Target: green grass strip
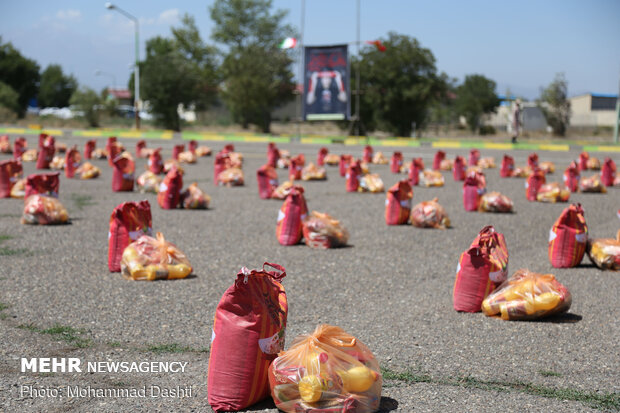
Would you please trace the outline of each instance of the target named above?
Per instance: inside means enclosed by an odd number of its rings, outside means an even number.
[[[501,392],[514,391],[536,396],[561,400],[577,401],[598,409],[609,411],[620,411],[620,394],[616,393],[594,392],[568,388],[556,388],[518,381],[482,380],[470,376],[437,378],[423,373],[417,373],[412,371],[402,372],[396,372],[389,369],[382,369],[383,379],[403,382],[408,384],[421,383],[426,383],[458,387],[473,388],[489,391],[496,391]]]
[[[18,328],[41,334],[46,334],[51,336],[58,340],[62,340],[72,345],[77,348],[83,348],[88,347],[92,344],[90,340],[81,336],[85,331],[81,329],[76,329],[69,326],[65,326],[57,324],[47,329],[43,329],[31,324],[23,324],[18,326]]]
[[[143,351],[147,351],[159,354],[166,353],[175,353],[204,352],[208,352],[208,349],[204,348],[205,349],[195,349],[188,346],[181,345],[177,343],[170,343],[168,344],[152,344],[147,346]]]

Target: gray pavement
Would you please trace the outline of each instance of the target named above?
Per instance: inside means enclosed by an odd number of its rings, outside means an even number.
[[[236,150],[244,154],[245,187],[227,188],[213,186],[213,157],[201,158],[196,165],[185,166],[184,186],[194,181],[212,197],[212,208],[205,211],[161,210],[153,194],[111,193],[111,172],[105,160],[94,161],[104,173],[94,181],[69,180],[61,176],[60,199],[70,212],[71,226],[21,226],[22,200],[0,199],[0,235],[11,236],[0,245],[8,254],[0,255],[0,303],[7,306],[0,319],[0,411],[209,411],[206,384],[213,314],[221,295],[233,282],[240,267],[259,268],[265,260],[283,265],[289,274],[283,281],[289,301],[287,344],[298,334],[310,332],[320,323],[337,324],[369,346],[385,370],[397,378],[385,380],[381,411],[446,411],[450,412],[545,411],[577,412],[620,409],[620,334],[618,319],[619,273],[598,271],[586,258],[577,269],[552,269],[547,256],[548,230],[567,204],[534,204],[525,199],[524,179],[500,179],[498,169],[486,170],[488,190],[498,190],[514,200],[515,214],[467,213],[462,206],[461,185],[447,172],[444,188],[414,187],[414,204],[437,197],[450,215],[452,230],[425,230],[409,226],[387,227],[383,218],[385,194],[348,194],[336,167],[328,167],[328,181],[303,183],[309,209],[325,212],[341,220],[350,233],[350,247],[324,251],[301,246],[281,247],[275,238],[275,222],[282,201],[260,200],[254,171],[266,160],[266,144],[235,143]],[[452,309],[452,291],[458,259],[482,227],[491,224],[505,234],[510,255],[509,272],[522,268],[555,275],[572,292],[573,304],[567,315],[540,322],[507,322],[476,314],[459,314]],[[154,228],[186,253],[194,269],[195,277],[179,281],[131,282],[107,271],[107,238],[110,212],[122,201],[146,199],[151,202]],[[20,373],[21,357],[78,357],[86,361],[188,361],[186,372],[173,374],[107,373]],[[48,388],[79,386],[126,388],[192,386],[192,398],[64,398],[20,396],[21,385]],[[571,201],[583,204],[591,237],[614,237],[620,225],[616,212],[620,206],[620,188],[609,188],[607,195],[571,193]],[[547,179],[561,182],[562,172],[578,152],[539,152],[540,159],[556,162],[556,172]],[[308,160],[315,161],[319,145],[279,144],[293,154],[304,152]],[[420,155],[430,167],[436,148],[403,148],[406,161]],[[405,176],[391,174],[387,165],[372,166],[370,171],[380,173],[387,188]],[[43,332],[56,324],[71,327],[80,341]],[[148,147],[163,146],[164,160],[171,156],[172,145],[181,141],[147,141]],[[361,156],[362,147],[332,145],[330,151]],[[273,402],[268,400],[249,410],[276,412]],[[529,151],[511,151],[518,165],[524,165]],[[83,146],[85,138],[59,138],[59,142]],[[498,167],[504,152],[488,150],[481,155],[495,157]],[[447,157],[468,154],[466,149],[447,150]],[[204,142],[217,152],[226,142]],[[132,153],[136,140],[120,139]],[[35,172],[34,163],[24,163],[26,174]],[[137,160],[137,173],[144,171],[146,160]],[[377,148],[389,157],[395,148]],[[286,170],[278,170],[281,182],[287,178]],[[29,136],[29,147],[36,147],[36,137]],[[620,153],[607,154],[620,164]],[[602,160],[606,153],[591,153]]]

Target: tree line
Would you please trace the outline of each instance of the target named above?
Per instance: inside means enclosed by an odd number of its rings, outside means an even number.
[[[286,37],[295,37],[295,29],[283,22],[288,12],[281,10],[272,11],[272,0],[216,0],[208,10],[214,25],[211,35],[214,45],[204,41],[192,16],[184,15],[179,26],[171,28],[170,36],[157,36],[146,41],[146,56],[140,63],[140,94],[147,101],[156,123],[168,129],[180,130],[179,104],[203,112],[220,103],[224,104],[235,122],[246,128],[252,125],[267,134],[270,130],[272,112],[295,98],[292,53],[278,48],[279,43]],[[364,46],[359,55],[351,58],[352,72],[359,67],[361,84],[357,85],[352,75],[351,90],[360,90],[360,116],[367,131],[381,130],[397,136],[410,136],[413,131],[422,131],[431,124],[454,124],[463,116],[472,132],[481,132],[483,116],[496,110],[500,102],[496,92],[496,82],[479,74],[466,75],[462,83],[437,70],[433,53],[413,37],[392,32],[380,40],[386,48],[381,50],[373,46]],[[50,64],[42,73],[36,62],[23,56],[9,43],[3,44],[0,37],[0,111],[10,111],[23,118],[29,101],[36,96],[40,106],[66,107],[70,104],[79,109],[94,127],[98,122],[97,112],[104,102],[96,92],[86,87],[79,88],[74,76],[63,74],[60,65]],[[564,78],[557,77],[541,94],[541,106],[555,132],[563,135],[568,123],[567,84]],[[128,81],[129,90],[134,91],[133,74]]]

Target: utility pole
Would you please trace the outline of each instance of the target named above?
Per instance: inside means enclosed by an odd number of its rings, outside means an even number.
[[[619,142],[619,135],[620,113],[620,79],[619,81],[619,91],[618,95],[616,99],[616,110],[614,126],[614,143],[618,144]]]

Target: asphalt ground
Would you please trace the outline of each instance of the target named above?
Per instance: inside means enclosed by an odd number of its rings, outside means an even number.
[[[328,167],[328,181],[303,183],[309,209],[326,212],[342,221],[350,233],[349,248],[318,250],[303,245],[288,247],[279,245],[275,236],[276,218],[282,201],[259,199],[255,171],[266,161],[266,143],[235,143],[236,150],[244,154],[245,187],[230,188],[213,186],[213,157],[201,158],[196,165],[185,165],[184,187],[194,181],[213,198],[209,211],[161,210],[153,194],[111,192],[111,171],[105,160],[95,160],[103,175],[91,182],[61,178],[59,199],[67,208],[73,223],[62,226],[27,226],[19,223],[24,201],[0,198],[0,233],[3,237],[0,258],[0,388],[0,411],[209,411],[206,382],[213,317],[217,303],[242,266],[259,269],[265,261],[282,264],[288,272],[283,282],[289,302],[287,345],[298,335],[311,332],[320,323],[337,324],[370,347],[386,374],[380,411],[451,411],[455,412],[546,411],[578,412],[620,409],[619,273],[599,271],[587,258],[574,269],[552,269],[547,256],[549,229],[567,204],[543,204],[526,201],[524,179],[500,179],[498,169],[486,170],[488,190],[498,190],[514,200],[515,214],[488,214],[463,211],[461,185],[445,171],[446,185],[441,188],[414,187],[414,204],[437,197],[448,213],[454,228],[446,230],[419,229],[411,226],[386,226],[384,219],[385,194],[347,193],[337,167]],[[452,309],[452,290],[459,256],[483,227],[490,224],[505,235],[508,244],[510,273],[520,268],[553,275],[571,291],[574,303],[567,314],[542,321],[510,322],[475,314],[458,313]],[[145,199],[151,202],[154,228],[187,254],[196,275],[183,281],[131,282],[107,270],[107,237],[110,213],[120,202]],[[21,373],[21,357],[77,357],[84,361],[188,361],[185,373]],[[22,389],[50,389],[89,385],[94,388],[191,387],[192,397],[152,398],[35,397]],[[609,188],[608,194],[571,194],[571,201],[583,205],[591,237],[614,237],[619,227],[620,188]],[[540,152],[540,160],[555,161],[557,171],[546,180],[560,182],[565,168],[578,152]],[[402,148],[406,161],[420,155],[430,167],[436,148]],[[281,144],[277,147],[305,154],[308,161],[315,161],[319,145]],[[387,188],[406,176],[391,174],[388,165],[371,165],[371,171],[380,174]],[[332,145],[329,151],[361,156],[362,147]],[[148,147],[163,146],[164,159],[170,158],[174,141],[147,141]],[[266,400],[249,410],[277,412],[272,400]],[[525,165],[528,151],[511,151],[518,165]],[[83,146],[85,138],[59,138],[58,142]],[[504,152],[488,150],[481,155],[494,157],[498,166]],[[227,142],[204,142],[217,153]],[[447,158],[467,154],[467,150],[447,150]],[[608,154],[620,165],[620,154],[591,153],[601,159]],[[138,159],[136,176],[144,170],[147,160]],[[34,163],[24,163],[25,174],[36,172]],[[133,154],[136,140],[121,140]],[[287,170],[278,169],[281,183],[287,178]],[[29,148],[36,147],[36,137],[28,137]],[[389,158],[395,148],[381,148]]]

